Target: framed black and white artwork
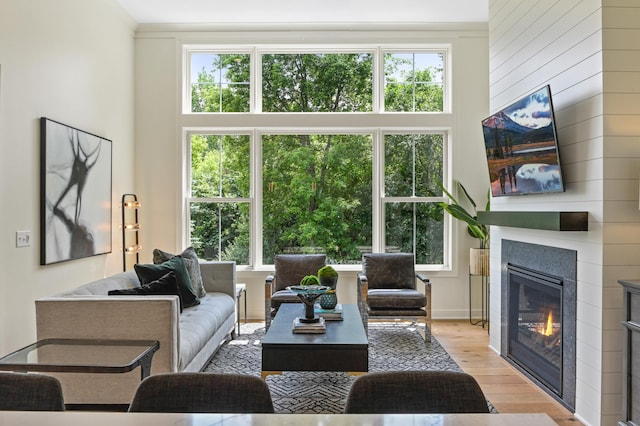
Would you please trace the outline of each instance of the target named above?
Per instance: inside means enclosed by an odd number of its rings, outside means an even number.
[[[42,116],[40,124],[41,136],[41,265],[57,263],[112,252],[112,202],[111,198],[112,152],[111,141]]]

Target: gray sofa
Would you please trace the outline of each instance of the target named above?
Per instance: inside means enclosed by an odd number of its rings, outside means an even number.
[[[228,339],[234,337],[235,321],[235,262],[200,262],[203,283],[207,293],[196,306],[185,308],[181,314],[178,296],[107,296],[109,290],[133,288],[140,285],[135,271],[128,271],[89,283],[68,291],[36,300],[36,316],[37,338],[116,339],[159,340],[160,346],[153,358],[151,374],[201,371],[222,343]],[[129,404],[140,381],[140,368],[131,372],[115,374],[53,373],[62,383],[66,404]]]

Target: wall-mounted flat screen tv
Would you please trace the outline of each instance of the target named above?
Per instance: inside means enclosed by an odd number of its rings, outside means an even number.
[[[482,121],[483,132],[491,184],[492,196],[521,195],[564,191],[550,87],[547,85],[504,108]]]

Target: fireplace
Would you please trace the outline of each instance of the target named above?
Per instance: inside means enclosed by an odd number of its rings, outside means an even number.
[[[562,338],[563,334],[562,325],[562,279],[513,265],[508,265],[508,328],[507,357],[521,368],[525,370],[557,395],[562,396]]]
[[[502,240],[501,313],[501,356],[529,377],[544,390],[572,411],[575,406],[576,374],[576,335],[577,251],[508,240]]]

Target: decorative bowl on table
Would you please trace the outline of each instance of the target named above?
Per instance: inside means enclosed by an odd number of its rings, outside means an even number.
[[[314,305],[316,300],[330,289],[330,287],[318,285],[308,285],[304,286],[298,285],[290,286],[286,288],[296,294],[305,305],[305,317],[300,319],[301,322],[309,323],[318,322],[321,318],[314,314]]]

